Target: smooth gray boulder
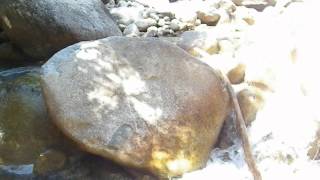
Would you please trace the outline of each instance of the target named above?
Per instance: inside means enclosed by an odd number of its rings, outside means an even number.
[[[58,51],[72,44],[86,40],[93,40],[103,38],[110,36],[121,36],[122,34],[120,30],[112,19],[111,16],[105,7],[101,0],[17,0],[2,0],[0,7],[1,26],[4,32],[9,38],[12,43],[22,51],[27,58],[25,59],[31,59],[44,61]]]
[[[173,177],[203,167],[207,161],[212,147],[216,141],[225,118],[230,110],[229,96],[220,74],[171,43],[152,38],[109,37],[101,40],[80,43],[70,46],[55,54],[47,63],[43,65],[42,86],[50,116],[59,128],[68,136],[75,141],[86,151],[105,157],[125,166],[146,170],[160,177]]]

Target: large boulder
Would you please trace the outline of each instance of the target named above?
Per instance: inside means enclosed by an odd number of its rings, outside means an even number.
[[[208,159],[212,147],[215,143],[225,118],[230,109],[229,102],[230,98],[220,74],[191,56],[173,44],[152,38],[145,39],[121,37],[111,37],[100,40],[80,43],[68,47],[57,53],[43,66],[42,85],[47,105],[50,115],[59,128],[68,136],[75,141],[85,150],[112,160],[126,166],[142,169],[164,177],[180,175],[185,172],[203,167]]]
[[[111,36],[120,36],[122,33],[112,19],[101,0],[24,0],[1,0],[0,15],[2,23],[2,27],[5,33],[14,44],[21,49],[24,54],[30,59],[41,60],[45,60],[58,51],[69,45],[85,40],[93,40]]]

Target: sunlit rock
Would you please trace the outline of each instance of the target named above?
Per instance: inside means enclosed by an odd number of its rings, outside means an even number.
[[[230,82],[230,83],[235,84],[239,84],[243,82],[244,81],[245,73],[245,65],[243,64],[238,64],[227,73],[227,76]]]
[[[93,40],[110,36],[117,36],[121,35],[121,32],[112,19],[101,0],[44,0],[40,1],[36,0],[30,0],[26,1],[18,0],[2,0],[0,8],[0,18],[2,22],[2,27],[5,33],[14,44],[21,49],[25,56],[37,60],[45,60],[61,49],[67,46],[83,40]]]
[[[209,153],[216,140],[224,120],[229,111],[229,97],[225,85],[219,74],[206,65],[195,59],[173,44],[152,38],[141,39],[137,38],[111,37],[102,40],[79,43],[64,49],[56,54],[43,66],[42,85],[50,115],[61,130],[68,136],[75,141],[86,151],[105,157],[125,166],[146,170],[162,177],[175,176],[203,167],[208,159]]]

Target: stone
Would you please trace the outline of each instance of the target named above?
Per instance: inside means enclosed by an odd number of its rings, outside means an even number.
[[[179,31],[181,28],[180,23],[181,22],[176,19],[173,19],[170,24],[170,28],[174,31]]]
[[[137,26],[135,26],[137,25],[133,23],[129,25],[124,29],[123,34],[128,37],[135,37],[139,36],[140,32]]]
[[[156,26],[152,26],[148,28],[147,31],[144,36],[147,37],[154,37],[158,36],[158,28]]]
[[[211,33],[204,31],[185,31],[187,32],[183,32],[177,45],[191,54],[195,56],[199,55],[197,51],[198,51],[197,48],[204,51],[209,54],[217,54],[220,50],[220,48],[218,42],[215,37]]]
[[[151,18],[146,18],[148,19],[140,19],[135,22],[135,23],[137,26],[139,30],[139,31],[144,32],[146,32],[149,27],[151,26],[155,26],[157,23],[157,21]]]
[[[262,11],[267,7],[270,6],[275,6],[277,0],[232,0],[234,4],[236,4],[238,6],[244,6],[248,8],[251,8],[256,9],[256,10],[261,12]]]
[[[149,17],[157,21],[160,19],[158,15],[155,13],[151,13],[150,12]]]
[[[157,23],[157,25],[161,27],[165,25],[166,25],[166,21],[163,19],[159,19]]]
[[[197,18],[201,20],[201,23],[206,24],[210,26],[215,26],[218,22],[220,18],[220,17],[219,13],[218,13],[214,11],[198,11],[197,14]]]
[[[103,4],[100,0],[44,0],[40,1],[36,0],[23,1],[19,0],[2,0],[0,8],[0,16],[3,22],[2,28],[13,44],[19,47],[24,54],[31,59],[40,60],[45,60],[61,49],[65,47],[80,41],[98,39],[110,36],[121,36],[121,32],[114,22]]]
[[[227,73],[227,76],[231,84],[239,84],[243,82],[245,77],[245,68],[246,68],[245,64],[239,64],[236,66]]]
[[[81,152],[69,139],[65,138],[57,128],[53,124],[48,117],[40,85],[40,67],[23,67],[0,71],[0,168],[0,179],[80,179],[97,180],[95,179],[133,180],[134,178],[117,165],[109,161]]]
[[[238,101],[241,109],[242,114],[247,126],[249,126],[255,119],[258,112],[263,106],[264,102],[264,98],[261,91],[259,89],[255,88],[248,88],[243,90],[242,90],[239,92],[237,94]]]
[[[173,44],[153,38],[142,38],[110,37],[100,40],[75,44],[64,49],[53,56],[47,63],[43,65],[42,86],[50,116],[58,127],[70,138],[76,142],[86,151],[112,160],[124,166],[145,170],[161,177],[170,177],[201,168],[206,164],[212,147],[215,143],[224,120],[230,110],[230,98],[226,88],[226,84],[222,79],[221,75],[205,64],[194,58]]]

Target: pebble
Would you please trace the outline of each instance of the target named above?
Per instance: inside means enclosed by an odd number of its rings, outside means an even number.
[[[133,23],[129,25],[124,29],[123,34],[128,37],[135,37],[139,36],[140,32],[136,24],[134,23]]]
[[[157,21],[151,18],[146,18],[148,19],[140,19],[134,23],[137,25],[137,26],[140,32],[146,32],[148,28],[148,27],[153,26],[155,26],[157,23]]]
[[[158,34],[158,28],[156,26],[152,26],[148,28],[146,34],[145,32],[144,37],[156,37]]]

